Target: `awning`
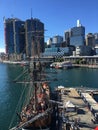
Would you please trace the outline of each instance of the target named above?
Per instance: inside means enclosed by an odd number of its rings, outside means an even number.
[[[69,102],[66,102],[66,106],[64,107],[68,107],[75,108],[75,106],[71,101],[67,101]]]

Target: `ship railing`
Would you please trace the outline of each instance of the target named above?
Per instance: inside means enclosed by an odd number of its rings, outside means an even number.
[[[47,110],[42,113],[39,114],[34,117],[26,122],[18,126],[12,128],[9,130],[18,130],[22,129],[22,128],[27,126],[29,124],[35,121],[41,117],[45,116],[46,115],[50,112],[51,112],[52,108],[48,108]]]

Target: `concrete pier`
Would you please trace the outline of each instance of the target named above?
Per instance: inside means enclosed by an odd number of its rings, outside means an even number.
[[[94,130],[98,125],[98,121],[96,121],[94,122],[95,117],[91,110],[90,109],[87,102],[85,102],[83,97],[81,95],[79,90],[74,88],[62,88],[60,89],[61,88],[57,89],[58,92],[59,102],[62,102],[63,105],[58,104],[59,112],[60,126],[60,130]],[[88,94],[85,95],[89,95],[90,99],[90,101],[91,101],[95,102],[94,101],[93,97],[92,97]]]

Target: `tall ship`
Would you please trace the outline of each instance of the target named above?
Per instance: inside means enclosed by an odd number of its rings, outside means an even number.
[[[18,113],[17,111],[17,115],[19,118],[19,122],[14,126],[10,126],[9,130],[36,130],[41,129],[48,130],[50,129],[51,121],[51,115],[53,111],[52,105],[50,101],[51,97],[51,93],[49,84],[47,83],[50,81],[46,80],[46,76],[44,72],[44,67],[43,69],[42,61],[40,58],[40,46],[38,41],[37,49],[36,51],[35,48],[34,47],[36,43],[35,41],[35,37],[33,37],[32,40],[32,45],[33,51],[32,55],[28,68],[23,72],[24,78],[25,76],[27,77],[23,79],[25,80],[19,81],[18,78],[22,77],[20,76],[17,78],[18,79],[13,82],[17,83],[21,83],[24,85],[26,92],[22,92],[21,98],[19,102],[21,102],[22,104],[21,109]],[[23,93],[25,93],[26,96],[24,97]],[[21,103],[17,104],[19,105]],[[37,52],[36,54],[35,51]]]

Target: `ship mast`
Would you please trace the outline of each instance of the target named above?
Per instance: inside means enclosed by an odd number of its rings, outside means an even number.
[[[40,67],[41,69],[41,63],[39,62],[40,54],[40,40],[38,34],[39,36],[38,31],[34,31],[33,35],[34,34],[32,37],[32,43],[31,47],[32,45],[31,54],[31,62],[30,69],[32,73],[32,83],[34,90],[34,110],[36,113],[36,102],[37,104],[36,100],[36,96],[37,82],[36,82],[38,78],[38,73],[42,72],[41,71]],[[38,60],[39,61],[36,60],[37,58]]]
[[[32,100],[33,102],[32,104],[26,104],[28,105],[32,105],[32,110],[33,116],[30,112],[30,108],[27,111],[27,106],[23,108],[25,108],[26,108],[24,113],[24,109],[22,111],[20,116],[21,116],[22,123],[21,121],[20,124],[15,127],[14,127],[9,130],[18,130],[24,127],[28,126],[39,119],[41,118],[39,117],[45,117],[45,115],[47,115],[52,112],[52,107],[50,108],[51,104],[50,106],[48,98],[49,100],[50,98],[50,90],[48,86],[42,86],[41,82],[42,83],[43,82],[41,74],[42,74],[42,66],[41,62],[42,62],[40,58],[40,54],[41,50],[40,41],[43,36],[41,34],[42,31],[40,31],[36,29],[33,31],[32,32],[31,52],[31,57],[29,69],[31,71],[28,71],[30,75],[30,86],[33,87],[33,93],[31,98],[30,96],[30,102],[28,103],[31,103]],[[38,101],[38,96],[41,95],[43,96],[44,93],[45,98],[41,98],[41,101]],[[43,118],[43,121],[50,118],[50,116],[46,116],[46,118]],[[28,111],[29,110],[30,118],[30,119],[27,118],[28,112]],[[47,124],[41,124],[40,119],[39,121],[42,127],[43,126]],[[38,127],[38,124],[37,126],[35,122],[34,125]],[[25,118],[26,120],[27,121],[22,120]],[[27,116],[24,117],[24,115],[25,115]],[[43,107],[44,104],[44,109]],[[48,122],[49,124],[49,119]],[[42,100],[44,99],[44,101]],[[38,107],[39,105],[39,109]],[[41,106],[41,110],[40,108]],[[39,91],[40,90],[42,91]]]

